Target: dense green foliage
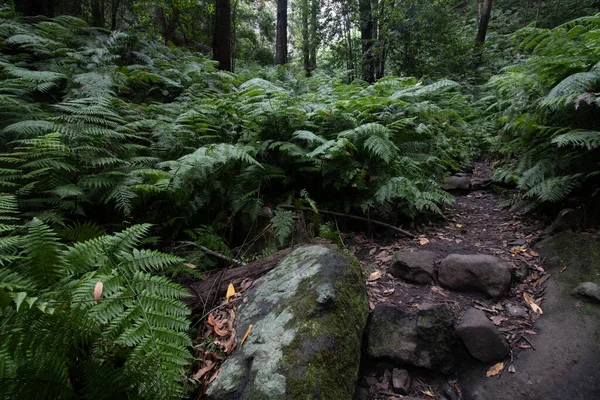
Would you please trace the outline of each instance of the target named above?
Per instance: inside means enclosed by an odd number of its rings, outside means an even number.
[[[587,193],[597,194],[600,171],[598,117],[600,101],[597,93],[600,88],[600,48],[598,39],[600,35],[600,16],[580,18],[552,29],[527,28],[518,32],[515,37],[519,50],[531,55],[492,79],[489,84],[498,96],[497,106],[501,128],[500,149],[506,156],[506,162],[496,173],[497,180],[515,184],[519,192],[512,202],[515,207],[534,208],[544,202],[559,202],[576,188],[585,187]]]
[[[393,225],[440,214],[454,199],[439,186],[450,173],[467,170],[475,156],[488,150],[502,157],[495,174],[496,181],[513,191],[512,206],[528,211],[544,204],[558,204],[573,194],[597,200],[600,183],[600,133],[597,129],[600,85],[600,15],[566,20],[595,12],[590,2],[495,2],[486,47],[474,49],[478,1],[371,1],[378,36],[370,51],[362,54],[357,1],[330,0],[311,16],[310,36],[302,9],[292,4],[290,65],[263,67],[274,62],[274,5],[267,2],[235,1],[233,60],[239,58],[237,73],[218,71],[208,56],[215,3],[190,1],[103,1],[74,4],[57,0],[56,8],[76,16],[24,18],[6,8],[0,8],[0,338],[0,398],[167,398],[184,396],[195,382],[188,378],[193,359],[189,311],[181,300],[190,294],[174,281],[201,275],[183,264],[192,263],[204,271],[218,265],[201,248],[246,261],[315,234],[338,241],[340,227],[318,209],[384,220]],[[359,78],[366,54],[382,61],[378,74],[386,75],[371,85]],[[306,77],[300,54],[307,36],[311,40],[310,77]],[[99,16],[92,7],[111,4]],[[103,287],[100,299],[93,296],[99,281]],[[313,209],[305,213],[294,206]]]

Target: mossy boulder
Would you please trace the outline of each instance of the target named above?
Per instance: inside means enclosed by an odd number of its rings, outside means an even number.
[[[563,232],[539,242],[536,246],[536,249],[545,260],[544,265],[551,270],[560,270],[566,266],[566,271],[560,275],[561,281],[565,281],[566,285],[565,289],[570,292],[580,283],[588,281],[600,284],[600,235],[595,234],[572,232]]]
[[[366,289],[360,266],[355,259],[341,252],[337,248],[316,245],[301,247],[284,258],[277,267],[258,280],[247,293],[249,302],[239,306],[236,323],[238,344],[252,323],[253,328],[245,343],[236,350],[223,364],[219,375],[207,390],[207,398],[213,400],[240,399],[254,400],[273,399],[316,399],[347,400],[353,397],[360,361],[360,347],[368,313]]]

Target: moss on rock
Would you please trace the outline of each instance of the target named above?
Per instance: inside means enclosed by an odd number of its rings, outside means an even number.
[[[247,342],[223,364],[221,373],[208,390],[208,399],[249,399],[253,400],[274,399],[349,399],[353,396],[360,360],[360,347],[368,313],[366,290],[360,266],[356,260],[333,247],[315,246],[305,246],[291,253],[272,271],[257,281],[248,294],[250,302],[239,308],[237,326],[239,335],[245,333],[248,325],[253,324],[254,328]]]

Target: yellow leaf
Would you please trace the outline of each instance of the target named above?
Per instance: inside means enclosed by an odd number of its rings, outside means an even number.
[[[486,377],[491,377],[496,375],[500,373],[504,368],[504,363],[502,362],[496,364],[489,369],[486,374]]]
[[[375,271],[376,272],[371,273],[368,279],[368,281],[375,281],[381,278],[382,274],[383,273],[379,270]]]
[[[196,269],[197,267],[196,265],[189,263],[184,263],[185,266],[192,269]]]
[[[98,281],[95,285],[93,293],[94,297],[94,299],[98,300],[101,298],[103,290],[103,285],[102,281]]]
[[[537,314],[542,315],[543,313],[542,309],[535,303],[529,294],[524,292],[523,295],[523,297],[526,302],[533,311]]]
[[[226,301],[228,301],[236,294],[235,289],[232,283],[230,283],[227,290],[226,295]]]
[[[248,337],[254,325],[250,324],[246,332],[241,341],[240,345],[243,345],[246,340]]]
[[[464,226],[461,224],[456,224],[457,229],[458,228],[462,228]]]

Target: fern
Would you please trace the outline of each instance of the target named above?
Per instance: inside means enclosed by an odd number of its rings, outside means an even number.
[[[276,238],[282,246],[291,235],[293,231],[294,223],[294,213],[288,210],[276,209],[273,218],[272,217],[271,222]]]

